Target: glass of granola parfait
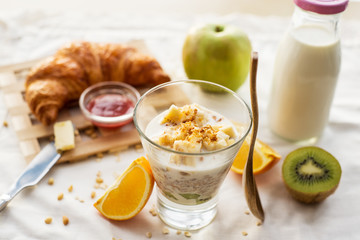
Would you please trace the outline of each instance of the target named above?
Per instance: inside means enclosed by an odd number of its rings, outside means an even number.
[[[250,130],[252,122],[251,112],[247,104],[234,92],[220,85],[200,80],[184,80],[180,81],[172,81],[155,87],[146,92],[137,103],[134,112],[134,123],[140,135],[145,152],[150,163],[157,187],[157,209],[159,217],[167,224],[177,229],[186,230],[193,230],[201,228],[209,224],[216,215],[217,195],[220,187],[229,170],[236,155],[243,141]]]

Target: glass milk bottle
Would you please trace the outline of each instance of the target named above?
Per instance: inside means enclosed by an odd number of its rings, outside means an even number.
[[[332,101],[340,69],[341,57],[340,37],[338,31],[339,14],[344,11],[349,0],[293,0],[296,4],[290,27],[281,42],[276,57],[274,69],[271,97],[269,104],[269,124],[272,131],[279,136],[292,141],[316,141],[321,134],[327,122]]]

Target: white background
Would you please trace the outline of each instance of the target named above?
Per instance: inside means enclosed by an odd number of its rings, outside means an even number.
[[[144,39],[150,50],[172,76],[183,77],[181,58],[181,47],[188,28],[198,22],[215,21],[237,25],[250,35],[254,49],[259,52],[258,91],[260,114],[259,138],[273,147],[284,157],[298,146],[280,139],[271,133],[267,125],[267,108],[273,63],[277,45],[288,24],[293,7],[292,0],[251,0],[193,1],[189,0],[117,1],[78,1],[72,0],[52,1],[48,0],[10,1],[0,0],[0,41],[0,65],[25,61],[49,55],[66,41],[82,38],[97,41],[126,41],[135,38]],[[264,226],[258,227],[253,216],[243,214],[247,209],[241,186],[241,176],[230,171],[220,192],[219,213],[211,225],[199,231],[193,232],[192,240],[278,239],[283,240],[358,239],[360,235],[360,192],[358,184],[360,180],[360,100],[359,96],[360,16],[359,2],[350,4],[342,19],[343,64],[327,128],[317,145],[326,149],[339,159],[343,172],[338,190],[322,204],[308,206],[295,202],[288,194],[281,179],[281,161],[274,168],[256,178],[266,215]],[[0,215],[0,240],[45,239],[102,239],[121,238],[125,240],[147,239],[144,233],[151,231],[154,239],[188,239],[183,236],[176,235],[176,230],[171,229],[170,234],[165,237],[161,232],[163,224],[159,219],[151,216],[148,211],[156,200],[154,193],[142,212],[133,219],[123,222],[109,221],[101,217],[92,205],[94,200],[90,198],[97,172],[101,170],[105,183],[110,184],[114,181],[114,174],[119,174],[136,158],[144,154],[131,149],[116,156],[111,153],[98,162],[94,156],[86,161],[55,166],[37,187],[28,189],[19,194]],[[0,194],[6,190],[26,165],[19,150],[18,141],[0,94],[0,124],[5,118],[10,124],[9,128],[0,127]],[[248,100],[248,82],[237,92]],[[69,226],[62,226],[61,215],[67,215],[70,220]],[[54,220],[51,225],[44,225],[44,219],[50,215]],[[46,184],[48,176],[55,179],[54,187]],[[61,191],[65,198],[59,202],[56,197]],[[66,190],[71,183],[75,190],[70,194]],[[243,231],[250,233],[245,237],[241,236]],[[97,190],[97,197],[102,194],[103,190]],[[81,204],[76,197],[86,201]]]

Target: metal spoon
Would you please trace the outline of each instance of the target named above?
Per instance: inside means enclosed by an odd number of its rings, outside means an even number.
[[[250,69],[250,88],[251,106],[253,114],[253,124],[250,144],[248,158],[246,163],[244,172],[243,177],[243,185],[245,193],[245,197],[249,208],[253,215],[262,221],[264,221],[264,213],[263,209],[258,192],[256,184],[253,173],[253,155],[256,138],[258,127],[259,118],[258,113],[258,108],[256,88],[256,77],[258,61],[258,53],[253,51]]]

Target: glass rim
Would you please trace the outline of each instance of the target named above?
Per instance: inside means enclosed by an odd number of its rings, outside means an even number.
[[[244,140],[249,133],[251,129],[253,121],[253,118],[251,110],[247,103],[238,94],[231,90],[219,84],[214,83],[202,80],[188,79],[190,80],[177,80],[164,83],[156,86],[150,89],[144,93],[136,104],[133,113],[133,121],[136,128],[139,133],[146,141],[160,149],[173,153],[181,155],[194,156],[201,156],[210,155],[222,152],[232,148]],[[248,111],[249,115],[249,124],[244,135],[232,144],[224,148],[212,151],[206,152],[195,153],[183,152],[171,149],[167,147],[162,146],[151,140],[141,129],[138,123],[136,115],[138,108],[140,104],[146,96],[150,94],[163,87],[173,85],[179,84],[180,83],[200,83],[207,84],[219,87],[225,90],[230,93],[236,98],[245,106]]]

